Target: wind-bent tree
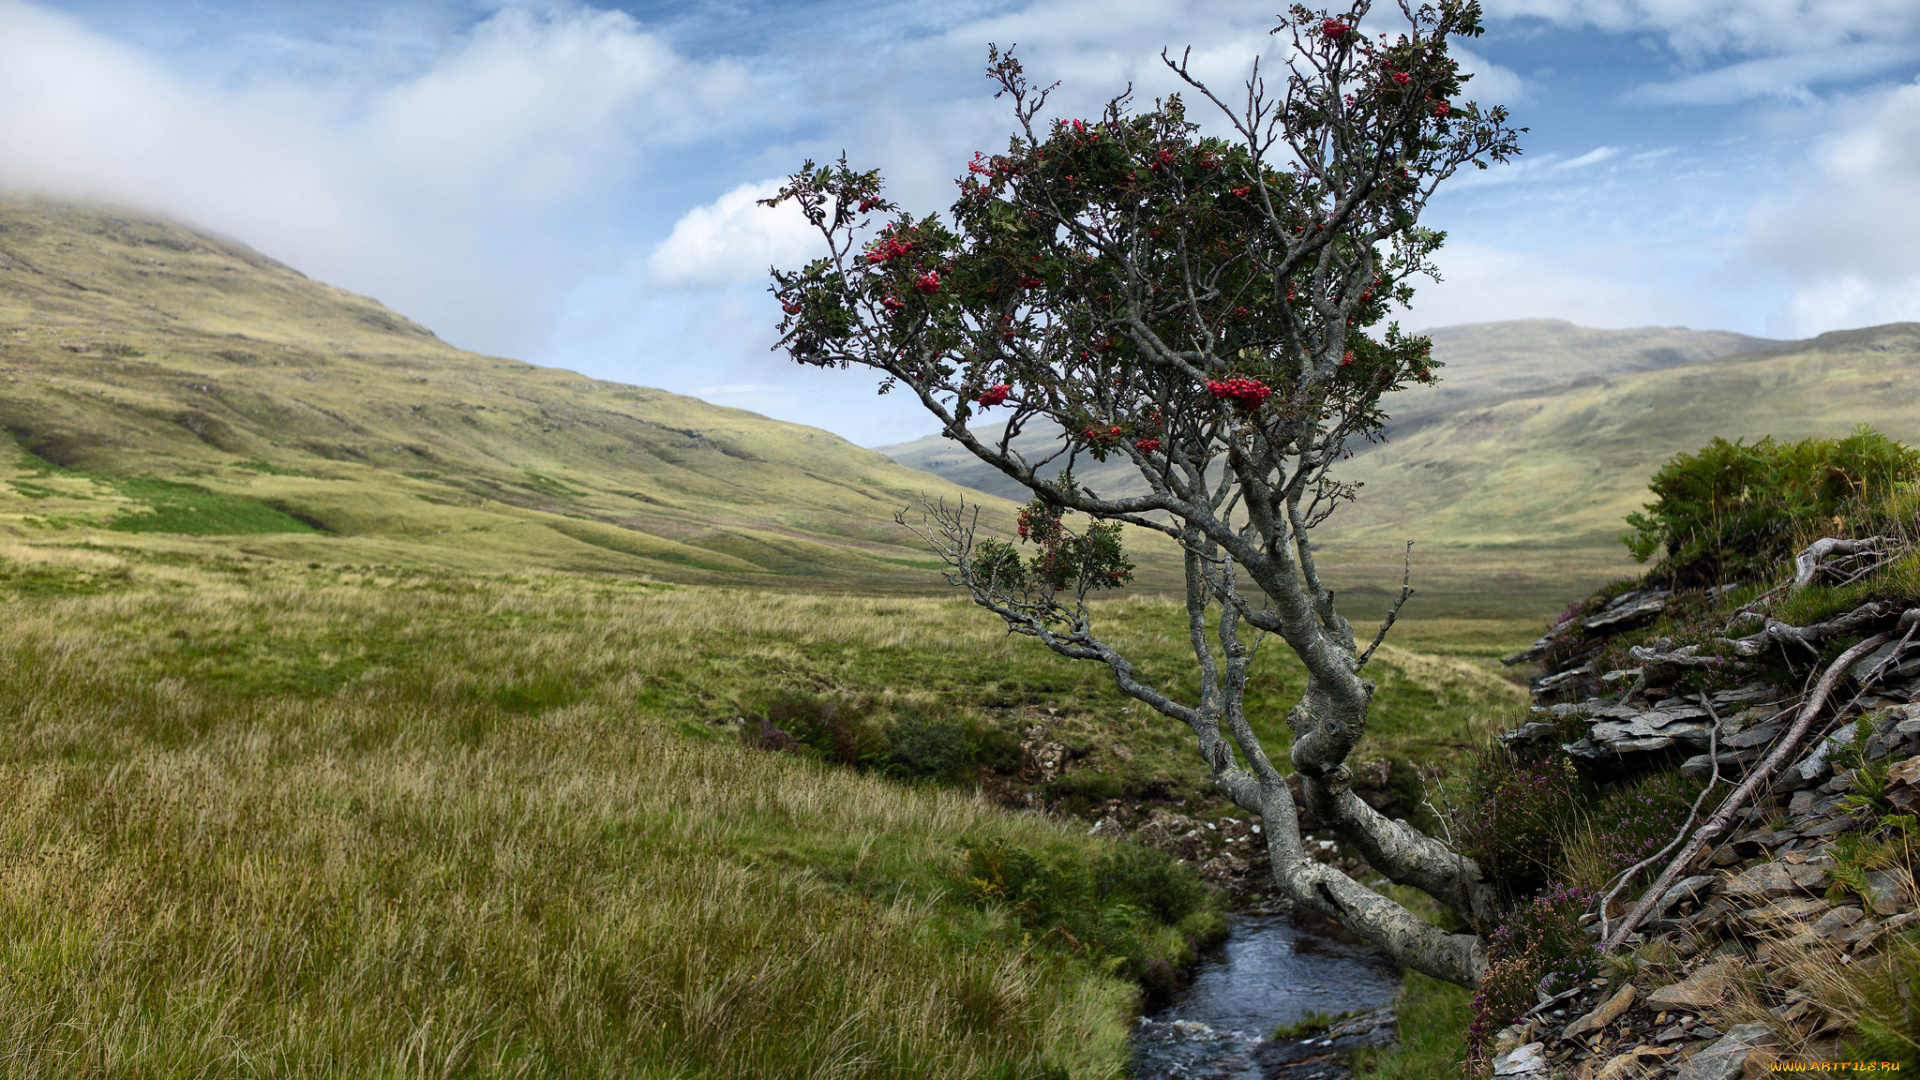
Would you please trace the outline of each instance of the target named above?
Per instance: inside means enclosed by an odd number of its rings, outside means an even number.
[[[1437,186],[1463,166],[1504,160],[1519,151],[1504,110],[1459,100],[1464,81],[1447,41],[1480,33],[1478,4],[1454,0],[1416,9],[1400,0],[1401,32],[1368,37],[1366,0],[1336,15],[1294,7],[1275,32],[1293,41],[1283,90],[1272,95],[1256,65],[1242,104],[1230,106],[1190,73],[1185,59],[1162,59],[1231,123],[1234,138],[1204,137],[1177,96],[1137,112],[1123,93],[1095,120],[1041,121],[1050,88],[1030,85],[1012,51],[990,50],[989,73],[1012,103],[1017,129],[1006,153],[974,156],[947,219],[909,216],[883,197],[879,173],[808,162],[769,204],[795,202],[827,238],[831,253],[796,272],[774,272],[774,291],[786,310],[781,346],[802,364],[870,367],[937,416],[945,434],[1035,493],[1019,528],[1036,555],[977,533],[965,507],[927,508],[922,531],[975,602],[1062,655],[1106,664],[1122,691],[1190,727],[1220,789],[1264,822],[1277,884],[1296,901],[1340,921],[1413,969],[1472,986],[1486,963],[1479,933],[1447,933],[1305,853],[1287,783],[1263,751],[1242,709],[1248,669],[1264,637],[1277,634],[1304,663],[1309,682],[1290,714],[1292,760],[1309,807],[1389,879],[1421,888],[1484,930],[1498,914],[1499,893],[1470,859],[1356,798],[1344,763],[1365,731],[1373,685],[1362,672],[1394,616],[1363,650],[1315,564],[1308,533],[1354,493],[1333,471],[1351,440],[1379,437],[1383,395],[1433,378],[1427,340],[1376,327],[1392,300],[1404,304],[1444,236],[1416,224]],[[1188,624],[1201,690],[1192,701],[1149,683],[1096,630],[1088,596],[1129,579],[1120,522],[1165,533],[1184,548]],[[1131,461],[1149,493],[1115,498],[1075,482],[1070,468],[1081,456]],[[1063,433],[1048,455],[1022,455],[1013,440],[1038,421]],[[983,438],[975,424],[1005,418],[999,433]]]

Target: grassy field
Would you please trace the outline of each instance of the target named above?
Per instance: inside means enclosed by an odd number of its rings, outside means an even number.
[[[1075,826],[997,808],[962,787],[912,786],[742,744],[725,720],[794,694],[859,703],[877,714],[956,716],[1015,729],[1040,717],[1066,737],[1134,744],[1133,764],[1197,792],[1204,780],[1172,726],[1134,714],[1095,669],[1055,660],[952,600],[683,587],[558,572],[499,575],[377,565],[313,567],[238,553],[179,555],[105,539],[89,545],[14,544],[0,553],[7,622],[0,635],[0,1051],[16,1076],[581,1075],[826,1077],[1119,1075],[1134,992],[1100,956],[1039,942],[1013,911],[971,895],[961,875],[968,847],[1000,843],[1084,864],[1112,849]],[[1513,709],[1519,693],[1483,665],[1534,628],[1514,621],[1417,622],[1382,659],[1377,754],[1441,754],[1466,745]],[[1163,599],[1115,600],[1104,613],[1147,668],[1173,669],[1178,615]],[[1189,929],[1142,924],[1151,948],[1177,960]],[[1280,696],[1299,674],[1274,653],[1261,693]]]

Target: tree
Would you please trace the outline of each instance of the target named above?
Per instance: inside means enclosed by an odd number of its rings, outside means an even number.
[[[1276,634],[1305,664],[1309,682],[1287,719],[1306,803],[1387,878],[1425,890],[1484,933],[1499,913],[1500,892],[1470,859],[1356,798],[1344,762],[1365,731],[1373,686],[1362,673],[1410,588],[1364,650],[1321,579],[1308,534],[1356,492],[1334,475],[1352,440],[1380,437],[1383,395],[1434,379],[1428,341],[1390,326],[1370,337],[1444,239],[1417,222],[1437,186],[1468,163],[1481,168],[1519,152],[1504,110],[1458,100],[1465,82],[1447,42],[1481,32],[1477,3],[1399,4],[1405,32],[1368,38],[1360,29],[1371,0],[1359,0],[1339,15],[1294,6],[1275,31],[1293,42],[1283,89],[1273,96],[1256,64],[1242,103],[1231,107],[1189,71],[1186,56],[1162,60],[1231,125],[1232,138],[1204,136],[1177,95],[1135,112],[1129,93],[1112,99],[1097,120],[1040,121],[1051,89],[1030,84],[1012,50],[990,49],[988,73],[1012,104],[1017,129],[1005,153],[974,156],[948,217],[912,217],[884,197],[879,172],[808,162],[768,204],[795,203],[828,240],[829,254],[794,272],[775,271],[773,289],[785,312],[781,347],[802,364],[869,367],[938,417],[945,435],[1034,492],[1018,532],[1035,553],[978,533],[967,507],[928,507],[919,528],[975,602],[1061,655],[1106,664],[1121,691],[1191,728],[1220,790],[1266,823],[1276,882],[1294,900],[1340,921],[1410,968],[1472,986],[1486,962],[1479,932],[1448,933],[1304,853],[1289,787],[1256,738],[1242,708],[1248,668],[1265,637]],[[1183,548],[1190,638],[1202,689],[1191,701],[1151,684],[1097,633],[1088,597],[1132,577],[1120,540],[1123,523],[1167,534]],[[1071,466],[1082,456],[1131,461],[1149,493],[1108,497],[1075,481]],[[1033,459],[1011,446],[1024,427],[1051,422],[1061,433],[1052,453]],[[1004,416],[999,434],[983,438],[974,425]]]

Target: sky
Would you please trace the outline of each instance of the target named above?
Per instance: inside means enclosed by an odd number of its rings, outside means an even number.
[[[876,397],[870,376],[800,367],[772,350],[779,313],[766,290],[769,265],[798,266],[816,249],[803,221],[755,204],[808,157],[881,168],[895,199],[920,213],[945,209],[973,151],[1002,149],[1012,121],[983,75],[987,44],[1016,45],[1036,81],[1060,80],[1057,116],[1087,116],[1129,83],[1146,100],[1174,89],[1158,54],[1192,47],[1195,67],[1216,86],[1236,87],[1255,57],[1280,61],[1270,6],[1220,0],[955,0],[945,3],[725,0],[606,3],[325,0],[0,0],[0,187],[116,202],[229,235],[318,279],[374,297],[461,347],[682,393],[833,431],[865,446],[905,441],[933,429],[909,401]],[[1789,339],[1920,316],[1920,0],[1485,0],[1487,34],[1462,46],[1473,100],[1508,106],[1528,132],[1514,164],[1458,177],[1430,208],[1426,223],[1447,230],[1439,283],[1425,283],[1400,322],[1412,328],[1545,316],[1597,327],[1686,326]]]

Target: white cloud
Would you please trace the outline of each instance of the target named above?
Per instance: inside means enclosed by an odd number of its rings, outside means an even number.
[[[1835,79],[1851,79],[1874,74],[1920,56],[1920,44],[1877,42],[1834,46],[1740,62],[1671,81],[1640,86],[1626,96],[1626,100],[1637,103],[1673,105],[1718,105],[1753,99],[1812,100],[1812,86]]]
[[[1491,18],[1536,17],[1561,26],[1593,28],[1609,32],[1651,32],[1664,36],[1670,46],[1685,55],[1698,56],[1720,53],[1782,53],[1818,49],[1850,42],[1885,40],[1920,30],[1920,6],[1909,0],[1486,0],[1485,9]]]
[[[1777,332],[1805,335],[1846,327],[1920,319],[1920,272],[1913,253],[1920,250],[1920,81],[1892,91],[1870,107],[1851,128],[1836,135],[1813,151],[1810,165],[1787,198],[1759,203],[1750,214],[1746,234],[1754,257],[1788,274],[1795,284],[1792,298],[1778,318]]]
[[[820,234],[791,202],[775,209],[762,206],[757,201],[774,196],[784,181],[776,179],[737,186],[712,203],[692,209],[675,224],[670,235],[654,249],[647,262],[653,284],[678,288],[712,288],[765,278],[770,265],[789,269],[826,250]]]
[[[572,8],[502,8],[413,72],[369,90],[353,81],[196,82],[65,17],[15,0],[0,3],[0,185],[110,200],[162,211],[237,237],[321,279],[377,297],[461,343],[494,351],[530,353],[545,339],[562,270],[546,254],[556,231],[585,230],[583,210],[635,181],[653,149],[686,141],[747,110],[749,80],[737,62],[690,62],[624,14]],[[564,266],[581,264],[579,245],[569,245]]]
[[[1642,283],[1620,265],[1624,260],[1616,253],[1589,254],[1570,252],[1545,255],[1497,249],[1464,242],[1449,243],[1438,255],[1444,280],[1418,284],[1414,305],[1401,321],[1414,329],[1467,323],[1527,318],[1562,318],[1589,327],[1618,328],[1652,325],[1719,325],[1721,313],[1672,289]]]

